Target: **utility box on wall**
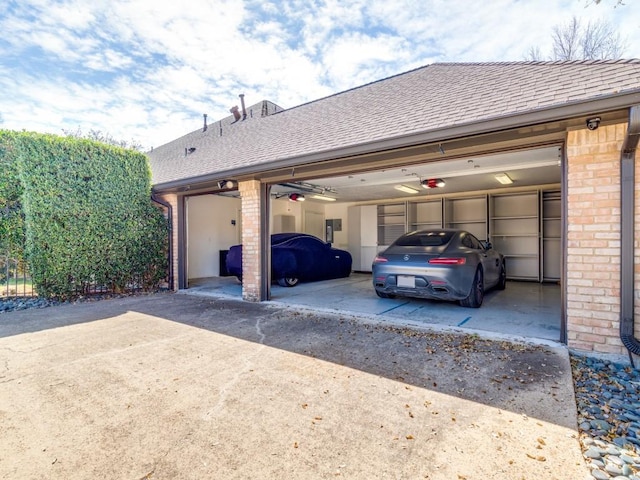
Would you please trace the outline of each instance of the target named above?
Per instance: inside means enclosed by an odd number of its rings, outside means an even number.
[[[333,244],[334,238],[333,232],[342,231],[342,219],[326,219],[325,222],[325,241]]]

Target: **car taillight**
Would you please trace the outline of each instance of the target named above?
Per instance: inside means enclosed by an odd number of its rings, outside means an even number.
[[[433,258],[428,261],[429,264],[442,265],[464,265],[466,262],[466,258],[463,257],[459,258],[445,258],[441,257],[439,258]]]
[[[388,262],[388,259],[384,257],[378,256],[376,256],[373,261],[374,264],[379,263],[384,263]]]

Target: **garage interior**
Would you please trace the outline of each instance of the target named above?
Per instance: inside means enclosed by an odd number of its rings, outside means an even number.
[[[562,145],[553,145],[375,170],[332,177],[309,177],[271,185],[270,233],[294,231],[312,234],[332,243],[333,247],[349,251],[353,258],[353,274],[348,278],[297,285],[292,289],[271,285],[271,300],[316,308],[326,308],[372,315],[384,319],[484,330],[495,333],[558,341],[562,339],[561,329],[562,225]],[[481,309],[465,309],[456,303],[407,298],[381,299],[376,296],[371,284],[371,263],[376,254],[405,232],[440,227],[465,229],[481,240],[488,240],[506,257],[508,285],[505,291],[488,291]],[[186,199],[187,221],[187,240],[186,263],[189,293],[242,297],[242,287],[235,277],[227,276],[223,260],[229,247],[241,242],[241,205],[238,191],[191,196]]]

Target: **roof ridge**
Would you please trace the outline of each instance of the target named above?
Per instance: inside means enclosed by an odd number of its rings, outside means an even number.
[[[603,65],[626,64],[640,64],[640,59],[636,58],[628,59],[606,60],[584,60],[562,61],[498,61],[476,62],[437,62],[420,66],[415,68],[372,81],[368,83],[360,85],[328,95],[318,98],[284,109],[278,113],[286,112],[331,98],[374,85],[397,77],[402,76],[424,69],[431,67],[444,66],[515,66],[538,65],[542,66],[561,65]]]
[[[430,65],[432,66],[498,66],[521,65],[542,65],[546,66],[551,65],[602,65],[625,64],[640,64],[640,59],[636,58],[629,58],[627,59],[580,60],[559,60],[537,61],[528,60],[518,61],[498,61],[476,62],[437,62]]]

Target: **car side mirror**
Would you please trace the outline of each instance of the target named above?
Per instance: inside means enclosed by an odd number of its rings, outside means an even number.
[[[488,241],[482,242],[481,243],[485,250],[488,250],[493,248],[491,242],[487,240]]]

